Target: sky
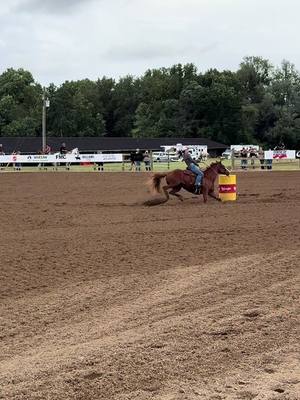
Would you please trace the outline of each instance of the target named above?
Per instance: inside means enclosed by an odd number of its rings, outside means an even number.
[[[282,59],[295,63],[296,68],[300,70],[300,54],[298,42],[300,31],[299,17],[300,13],[300,0],[91,0],[0,0],[0,74],[8,68],[23,68],[30,71],[36,81],[44,85],[52,83],[59,85],[67,80],[90,79],[95,80],[104,76],[117,79],[126,75],[142,76],[148,68],[170,67],[175,64],[195,63],[200,73],[210,68],[237,70],[244,56],[260,56],[267,59],[275,66],[280,66]]]

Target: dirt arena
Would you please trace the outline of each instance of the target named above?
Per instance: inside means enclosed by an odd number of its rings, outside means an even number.
[[[145,186],[147,175],[131,173],[41,173],[1,174],[0,305],[0,399],[87,400],[161,399],[166,400],[196,399],[293,400],[300,399],[299,321],[300,211],[300,172],[268,172],[239,173],[237,177],[239,197],[237,202],[223,204],[210,199],[206,205],[197,196],[182,192],[186,199],[183,203],[175,199],[163,205],[149,208],[141,204],[150,197]]]

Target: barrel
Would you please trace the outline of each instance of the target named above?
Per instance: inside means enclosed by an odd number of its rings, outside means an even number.
[[[223,175],[219,175],[219,198],[223,201],[235,201],[236,199],[236,175],[228,175],[230,176]]]

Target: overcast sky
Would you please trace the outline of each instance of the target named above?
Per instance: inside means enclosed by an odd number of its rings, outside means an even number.
[[[140,76],[149,68],[168,67],[177,63],[194,63],[200,71],[205,71],[209,68],[236,70],[243,57],[249,55],[261,56],[268,59],[275,65],[279,65],[284,58],[293,63],[300,69],[300,54],[298,41],[300,32],[299,16],[300,12],[300,0],[50,0],[0,0],[0,73],[10,67],[28,69],[38,82],[47,85],[52,82],[58,85],[67,80],[74,80],[88,78],[93,80],[103,76],[118,78],[127,74]]]

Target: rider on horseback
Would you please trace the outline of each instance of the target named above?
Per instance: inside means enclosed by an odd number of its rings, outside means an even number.
[[[188,148],[187,147],[184,151],[180,151],[182,157],[187,166],[187,169],[194,173],[196,175],[195,186],[195,193],[198,194],[200,193],[200,189],[202,180],[204,175],[200,168],[198,163],[193,159],[190,153]]]

